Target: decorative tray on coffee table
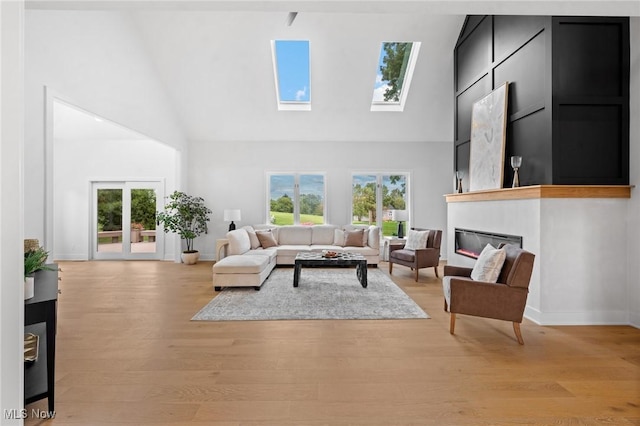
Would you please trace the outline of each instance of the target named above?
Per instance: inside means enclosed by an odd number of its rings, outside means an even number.
[[[336,252],[327,252],[322,254],[322,257],[327,258],[336,258],[340,255]]]

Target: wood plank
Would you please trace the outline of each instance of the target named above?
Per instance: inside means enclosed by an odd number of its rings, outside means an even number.
[[[631,198],[631,189],[636,186],[624,185],[615,186],[609,185],[535,185],[515,188],[504,188],[500,189],[476,191],[464,193],[446,194],[445,197],[447,203],[460,202],[487,201],[526,199],[557,198]]]
[[[52,425],[215,425],[219,426],[378,425],[566,425],[639,424],[640,376],[640,330],[626,326],[544,327],[525,320],[521,326],[525,345],[518,345],[509,322],[458,315],[455,336],[448,333],[449,315],[443,311],[441,280],[430,271],[423,271],[417,284],[409,268],[395,270],[392,279],[432,317],[428,320],[287,321],[203,322],[189,320],[213,297],[210,261],[187,266],[170,262],[60,262],[64,272],[59,301],[56,418],[46,422]],[[30,405],[27,409],[47,409],[45,400]],[[24,424],[37,425],[44,423],[30,415]],[[379,269],[387,273],[385,262]]]

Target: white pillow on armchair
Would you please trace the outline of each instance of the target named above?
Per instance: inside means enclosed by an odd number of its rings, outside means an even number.
[[[407,241],[404,248],[410,250],[422,249],[426,248],[429,232],[428,230],[424,231],[409,230],[407,236]]]
[[[473,280],[496,283],[506,258],[506,254],[505,250],[495,248],[489,244],[487,244],[476,261],[470,276]]]

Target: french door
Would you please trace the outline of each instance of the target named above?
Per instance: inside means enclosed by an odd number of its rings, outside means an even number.
[[[156,212],[162,208],[161,204],[164,198],[162,181],[105,181],[92,183],[92,196],[93,204],[91,242],[93,259],[161,259],[164,252],[164,232],[156,227]]]

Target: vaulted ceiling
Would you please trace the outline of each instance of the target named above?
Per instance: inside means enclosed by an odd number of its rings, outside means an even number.
[[[556,1],[538,2],[516,1],[462,1],[400,0],[312,1],[253,1],[27,1],[27,7],[34,9],[90,9],[123,11],[141,37],[188,139],[193,141],[276,140],[447,141],[453,140],[453,49],[466,14],[565,14],[635,15],[640,15],[640,1]],[[370,106],[380,45],[381,41],[421,41],[422,46],[404,112],[373,113]],[[311,112],[286,112],[277,110],[270,45],[272,39],[308,39],[311,44],[311,86],[312,108]],[[286,25],[288,11],[300,12],[291,26]]]
[[[406,129],[403,139],[424,141],[430,125],[444,121],[451,123],[451,104],[441,104],[442,85],[452,99],[452,50],[463,20],[459,15],[438,16],[421,14],[323,13],[300,13],[291,27],[285,25],[286,12],[199,12],[145,11],[132,14],[144,39],[191,140],[236,140],[241,133],[246,140],[260,140],[268,129],[281,128],[281,139],[326,139],[360,140],[365,139],[388,140],[396,136],[398,127]],[[381,41],[423,41],[422,47],[404,113],[375,114],[370,111]],[[312,110],[308,112],[286,112],[277,110],[270,41],[274,39],[310,39],[311,95]],[[431,134],[437,140],[447,140],[448,128],[439,135]]]

